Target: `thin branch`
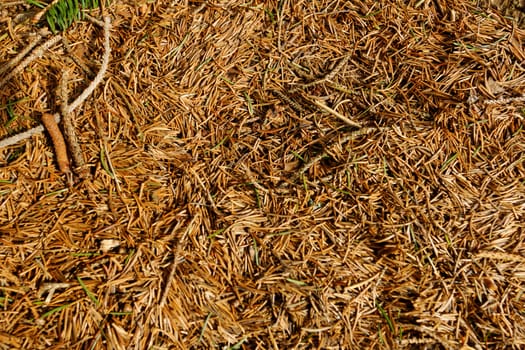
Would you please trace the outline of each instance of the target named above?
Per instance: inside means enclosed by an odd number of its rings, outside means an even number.
[[[192,227],[196,218],[197,217],[193,217],[186,228],[185,232],[181,236],[177,243],[173,257],[173,260],[170,267],[170,271],[164,285],[162,293],[159,304],[160,307],[163,307],[166,303],[170,288],[175,276],[176,269],[178,265],[179,261],[179,257],[181,249],[182,244],[184,243],[188,233],[192,228]]]
[[[69,104],[69,94],[67,84],[68,84],[69,76],[68,69],[64,70],[62,74],[62,78],[59,83],[58,90],[58,94],[60,98],[61,102],[61,113],[63,117],[67,114],[66,112],[68,108]]]
[[[182,242],[178,242],[173,257],[173,261],[172,261],[169,274],[165,282],[164,287],[160,301],[159,306],[162,307],[165,305],[170,287],[173,281],[178,263],[179,254],[181,243]]]
[[[100,69],[95,78],[76,100],[72,102],[67,109],[67,114],[71,113],[85,101],[90,94],[94,91],[98,84],[102,81],[106,71],[108,67],[111,50],[109,37],[110,35],[110,29],[111,25],[109,16],[104,16],[104,54],[102,62]]]
[[[33,51],[33,53],[27,57],[18,65],[5,76],[0,82],[0,88],[4,86],[12,77],[20,72],[36,59],[41,57],[43,55],[44,51],[48,49],[61,40],[61,35],[56,35],[45,42]]]
[[[70,105],[63,109],[62,113],[67,115],[71,113],[84,102],[87,97],[93,92],[97,85],[101,82],[108,67],[110,54],[111,51],[109,39],[110,29],[110,18],[107,16],[104,17],[104,48],[105,50],[100,70],[95,78],[79,97]],[[59,35],[56,35],[45,42],[41,45],[29,56],[25,59],[0,81],[0,88],[11,78],[16,74],[21,71],[37,58],[42,56],[45,50],[49,48],[63,38]],[[36,134],[41,133],[45,130],[43,124],[36,127],[4,139],[0,141],[0,148],[11,146]],[[58,124],[60,120],[60,115],[55,114],[55,118]]]
[[[33,136],[33,135],[42,133],[45,129],[43,125],[38,126],[21,133],[12,136],[4,139],[0,140],[0,148],[8,147],[16,144],[23,140],[27,139]],[[59,122],[61,118],[60,114],[56,113],[54,116],[57,123]]]
[[[5,8],[13,6],[23,5],[27,4],[26,0],[21,0],[19,1],[15,1],[7,3],[1,4],[0,3],[0,8]]]
[[[337,64],[334,69],[330,72],[324,77],[310,82],[299,86],[298,87],[291,90],[290,89],[290,93],[294,93],[294,92],[306,89],[306,88],[321,84],[327,82],[331,84],[333,79],[341,70],[348,62],[350,56],[349,54],[345,56],[337,63]],[[337,84],[334,83],[336,86]]]
[[[91,22],[103,28],[104,28],[105,24],[104,22],[97,19],[93,17],[86,13],[87,14],[83,14],[85,15],[83,16]]]
[[[521,96],[508,98],[504,98],[489,100],[484,101],[484,103],[488,105],[493,104],[506,104],[512,102],[525,102],[525,95],[523,95]]]
[[[82,93],[69,106],[67,103],[67,90],[66,86],[67,82],[67,75],[65,75],[63,85],[61,89],[61,93],[63,102],[62,109],[62,113],[64,121],[64,126],[66,137],[75,165],[81,178],[85,178],[89,177],[89,173],[85,170],[85,163],[81,148],[79,143],[71,116],[72,112],[78,107],[90,96],[97,86],[103,79],[108,67],[111,50],[110,43],[110,16],[104,16],[104,53],[102,63],[98,73],[94,79]]]
[[[15,57],[9,62],[2,67],[0,69],[0,74],[2,74],[6,71],[17,65],[41,40],[43,36],[39,33],[40,34],[37,34],[35,39],[30,43]]]
[[[350,54],[347,54],[347,55],[343,57],[344,58],[340,60],[332,71],[325,76],[324,80],[329,81],[333,80],[333,79],[341,70],[348,62],[350,58]]]
[[[71,115],[68,111],[69,107],[68,100],[68,90],[67,86],[68,82],[68,73],[66,69],[63,73],[59,88],[58,94],[61,100],[61,112],[63,120],[63,126],[66,139],[75,167],[75,172],[79,172],[82,178],[84,178],[88,176],[84,168],[85,164],[81,148],[79,144],[75,129]]]
[[[278,90],[273,90],[274,93],[284,102],[288,104],[291,108],[300,113],[305,113],[307,112],[305,108],[282,92]]]
[[[352,120],[324,104],[324,103],[316,99],[312,99],[312,101],[316,106],[325,111],[335,116],[347,124],[354,127],[361,128],[361,124]]]

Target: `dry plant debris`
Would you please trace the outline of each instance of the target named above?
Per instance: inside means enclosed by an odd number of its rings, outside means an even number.
[[[104,53],[101,66],[94,79],[70,105],[68,91],[68,75],[67,68],[63,71],[57,94],[61,101],[61,113],[68,144],[78,173],[80,177],[86,179],[90,177],[86,169],[81,149],[78,141],[72,116],[73,111],[84,102],[101,82],[107,69],[111,50],[110,45],[110,17],[105,15],[103,23],[97,20],[93,21],[104,29]],[[1,73],[11,69],[0,82],[0,87],[6,84],[15,74],[19,73],[38,58],[42,57],[44,52],[62,39],[61,35],[56,35],[47,40],[31,52],[32,48],[36,46],[44,34],[37,33],[35,40],[29,44],[0,70]],[[63,173],[70,174],[70,164],[66,144],[61,131],[56,122],[62,119],[45,112],[42,117],[42,122],[53,140],[57,157],[59,168]],[[0,147],[5,147],[13,145],[40,132],[43,129],[39,126],[7,138],[0,141]],[[46,12],[48,8],[59,2],[54,0],[36,15],[37,19]],[[37,22],[34,17],[32,21],[33,24]],[[67,39],[63,39],[64,43],[67,44]]]
[[[58,166],[60,170],[64,173],[70,172],[70,164],[69,159],[67,153],[67,149],[65,141],[61,131],[59,128],[54,115],[46,113],[44,113],[42,117],[42,122],[49,134],[53,142],[56,154]]]
[[[113,19],[111,36],[112,56],[105,79],[91,94],[75,117],[78,140],[93,180],[68,187],[66,178],[57,170],[50,142],[40,134],[0,150],[0,349],[195,349],[199,348],[248,349],[517,349],[525,346],[525,145],[524,134],[525,102],[524,29],[489,4],[467,0],[253,1],[182,1],[114,0],[107,9]],[[50,97],[67,69],[70,95],[79,95],[98,69],[103,57],[101,30],[90,22],[78,22],[63,35],[69,43],[67,56],[62,45],[53,46],[8,81],[0,92],[0,138],[36,127],[41,114],[57,109]],[[11,61],[34,39],[24,4],[0,8],[0,65]]]

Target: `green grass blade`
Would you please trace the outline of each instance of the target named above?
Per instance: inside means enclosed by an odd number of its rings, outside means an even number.
[[[99,302],[95,295],[90,291],[80,277],[77,277],[77,279],[82,288],[86,294],[93,302],[97,307],[99,304]]]

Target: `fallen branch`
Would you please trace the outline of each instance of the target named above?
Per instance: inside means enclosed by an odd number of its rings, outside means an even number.
[[[33,18],[32,21],[33,24],[37,24],[40,21],[41,17],[45,15],[51,8],[52,7],[57,4],[60,0],[54,0],[50,3],[36,14]]]
[[[41,40],[43,36],[42,34],[38,33],[37,35],[36,33],[36,38],[31,42],[16,56],[10,61],[2,67],[0,69],[0,74],[2,74],[13,67],[15,67]]]
[[[69,74],[66,69],[63,73],[62,78],[59,85],[58,94],[60,96],[61,104],[61,112],[63,120],[63,127],[66,141],[69,147],[72,158],[75,165],[75,172],[83,173],[85,163],[75,130],[71,115],[68,111],[69,107],[68,100],[68,89],[67,87]]]
[[[28,3],[24,0],[18,0],[20,1],[15,1],[6,3],[4,4],[0,4],[0,8],[5,8],[13,6],[24,5]]]
[[[67,79],[67,73],[64,74],[60,92],[62,99],[62,114],[66,139],[78,173],[81,178],[86,178],[90,176],[85,167],[85,162],[81,148],[79,144],[72,118],[71,116],[73,111],[83,103],[92,93],[103,79],[108,67],[111,50],[110,43],[110,16],[104,16],[104,53],[100,69],[94,79],[82,93],[68,106]]]
[[[0,140],[0,148],[8,147],[16,144],[23,140],[27,139],[33,136],[33,135],[42,133],[45,129],[43,125],[42,124],[35,127],[33,128],[21,133],[13,135],[13,136]],[[54,115],[56,123],[58,123],[62,117],[58,113]]]
[[[489,100],[484,101],[484,103],[488,105],[495,104],[507,104],[511,102],[525,102],[525,95],[522,95],[522,96],[506,98],[504,98]]]
[[[2,79],[0,82],[0,88],[6,84],[12,77],[20,72],[36,59],[41,57],[45,51],[62,39],[61,35],[56,35],[45,42],[34,50],[32,54],[28,56]],[[13,61],[18,59],[19,55],[13,59]],[[31,50],[27,50],[28,53]],[[32,45],[33,43],[29,44]]]
[[[66,113],[71,113],[86,100],[89,95],[93,92],[98,84],[102,81],[108,66],[111,50],[109,38],[110,34],[110,17],[105,15],[104,20],[104,55],[102,61],[101,67],[94,80],[90,84],[75,101],[71,103],[67,109]]]

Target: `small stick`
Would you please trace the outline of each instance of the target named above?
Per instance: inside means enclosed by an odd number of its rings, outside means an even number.
[[[70,164],[67,153],[67,149],[62,133],[59,128],[55,120],[55,117],[51,114],[45,113],[42,117],[42,122],[47,130],[53,142],[58,165],[61,172],[66,173],[70,173]]]
[[[0,8],[6,8],[11,6],[15,6],[27,4],[28,3],[24,0],[18,0],[20,1],[15,1],[3,4],[0,4]]]
[[[66,141],[70,151],[73,162],[75,166],[75,172],[78,172],[81,178],[85,178],[89,176],[85,168],[85,163],[81,148],[79,144],[75,129],[71,115],[68,111],[69,106],[68,101],[68,91],[67,86],[69,73],[66,69],[63,73],[62,78],[59,85],[58,94],[61,100],[61,112],[63,120],[63,126]]]
[[[26,67],[33,61],[43,55],[44,51],[52,46],[60,40],[62,36],[58,35],[51,38],[35,49],[32,54],[27,57],[21,62],[4,77],[0,82],[0,87],[6,84],[7,81]]]
[[[97,19],[93,17],[88,14],[84,14],[85,18],[87,19],[91,22],[103,28],[104,28],[105,23],[104,22]]]
[[[488,105],[495,104],[506,104],[512,102],[525,102],[525,95],[523,95],[521,96],[508,98],[504,98],[489,100],[484,101],[484,103]]]
[[[171,264],[170,271],[168,277],[165,282],[164,289],[162,293],[160,301],[159,306],[162,307],[165,305],[171,285],[174,279],[176,270],[178,264],[179,254],[181,242],[178,242],[176,249],[174,253],[173,260]]]
[[[318,85],[325,82],[332,83],[333,78],[336,76],[347,63],[350,57],[350,55],[346,55],[337,64],[334,69],[330,72],[324,77],[302,85],[290,91],[292,93],[313,86]]]
[[[110,17],[105,15],[104,20],[104,54],[101,66],[94,80],[90,84],[68,107],[66,111],[68,114],[70,113],[84,102],[87,97],[94,91],[96,87],[102,80],[108,67],[111,50],[109,37],[110,35]]]
[[[525,258],[520,255],[507,253],[503,252],[489,251],[482,251],[475,255],[475,258],[485,258],[499,260],[512,262],[516,262],[525,263]]]
[[[71,113],[84,102],[102,80],[108,67],[111,50],[110,43],[110,16],[104,16],[104,53],[101,66],[95,78],[81,94],[69,105],[67,103],[68,98],[67,89],[67,74],[64,74],[60,93],[62,100],[62,113],[64,120],[64,127],[67,139],[76,168],[82,178],[87,178],[89,175],[85,168],[85,163],[75,130],[71,117]]]
[[[30,43],[15,57],[9,62],[1,68],[0,69],[0,74],[2,74],[9,69],[10,69],[18,64],[35,46],[39,43],[42,38],[42,35],[38,34],[37,34],[36,38]]]
[[[170,288],[175,276],[176,269],[178,265],[179,258],[181,247],[185,240],[188,233],[192,227],[196,217],[193,217],[187,226],[185,231],[180,238],[177,243],[171,264],[169,273],[164,285],[159,304],[160,308],[164,306],[167,300]]]
[[[329,107],[320,101],[316,100],[317,99],[312,99],[313,103],[318,107],[327,112],[335,116],[341,120],[349,125],[355,127],[360,128],[362,127],[360,123],[353,121],[340,113]]]
[[[296,111],[300,113],[305,113],[307,112],[305,108],[295,101],[280,91],[278,90],[273,90],[274,93],[283,101],[287,103]]]
[[[324,80],[327,81],[331,81],[341,70],[348,62],[350,58],[350,55],[348,54],[342,58],[340,62],[338,62],[334,69],[324,77]]]
[[[30,129],[24,132],[19,133],[7,138],[0,140],[0,148],[8,147],[16,144],[21,141],[29,138],[36,134],[41,134],[44,130],[44,126],[42,125],[38,125],[38,126]],[[55,120],[57,124],[59,122],[61,118],[59,114],[55,114]]]

